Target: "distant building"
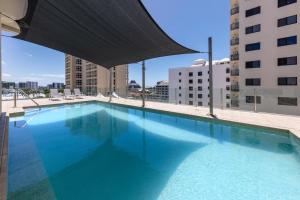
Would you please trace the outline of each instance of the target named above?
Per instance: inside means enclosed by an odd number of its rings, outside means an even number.
[[[8,89],[15,88],[16,84],[13,82],[7,82],[3,81],[2,83],[2,87],[6,89]]]
[[[19,82],[18,84],[18,88],[23,89],[27,88],[26,87],[26,83],[24,82]]]
[[[27,81],[25,84],[25,88],[28,89],[37,90],[38,88],[38,82]]]
[[[160,97],[160,99],[164,100],[168,100],[169,98],[169,85],[168,81],[161,81],[157,82],[157,83],[155,87],[155,94]]]
[[[199,106],[209,106],[209,68],[207,63],[204,59],[200,59],[195,61],[193,65],[189,67],[185,67],[169,69],[169,103],[185,104]],[[222,61],[213,61],[213,74],[214,96],[214,107],[230,107],[230,63],[229,59],[223,59]]]
[[[53,82],[53,83],[48,85],[48,88],[51,89],[63,89],[65,87],[64,83],[57,83]]]
[[[141,90],[141,86],[138,84],[137,84],[135,80],[131,80],[128,85],[128,88],[129,92],[137,92]]]

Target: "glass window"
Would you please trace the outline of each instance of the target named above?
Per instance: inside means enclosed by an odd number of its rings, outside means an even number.
[[[290,57],[278,58],[278,66],[294,65],[297,65],[297,56],[292,56],[294,57]]]
[[[198,98],[202,98],[204,96],[202,94],[198,94]]]
[[[278,105],[294,106],[297,106],[298,105],[297,98],[295,97],[278,97]]]
[[[261,46],[260,48],[260,42],[256,42],[258,43],[246,44],[245,49],[245,51],[251,51],[260,50]]]
[[[246,81],[246,86],[260,86],[261,84],[261,79],[259,78],[249,78],[251,79],[246,79],[246,80],[245,83]]]
[[[247,61],[245,65],[246,65],[246,68],[260,68],[261,64],[260,60],[257,60],[253,61]]]
[[[247,9],[245,14],[247,18],[248,17],[255,15],[260,14],[261,10],[261,7],[259,6],[248,10]]]
[[[255,103],[254,100],[254,96],[246,96],[246,103]],[[257,104],[261,104],[261,96],[256,96],[256,102]]]
[[[190,79],[189,82],[191,85],[193,83],[193,79]]]
[[[202,72],[200,72],[202,71],[198,72],[198,76],[202,76]]]
[[[278,19],[278,27],[280,27],[293,24],[297,23],[297,15],[293,15],[293,16],[286,17],[284,18]]]
[[[260,32],[261,30],[261,25],[259,24],[256,25],[248,27],[246,27],[246,32],[245,30],[246,34],[256,33],[254,32]]]
[[[198,83],[201,84],[202,83],[202,79],[198,79]]]
[[[297,44],[297,36],[289,36],[291,37],[279,38],[277,41],[277,45],[278,47],[283,46]]]
[[[189,77],[192,77],[193,76],[193,72],[189,72]]]
[[[279,77],[278,80],[278,85],[297,85],[297,77]]]
[[[189,87],[189,91],[193,91],[193,87]]]
[[[193,94],[191,92],[189,95],[189,98],[193,98]]]
[[[297,2],[297,0],[278,0],[278,7],[282,7],[287,5],[292,4]]]

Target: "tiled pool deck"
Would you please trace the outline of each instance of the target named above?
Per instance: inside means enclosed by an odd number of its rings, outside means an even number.
[[[244,111],[223,109],[213,109],[217,119],[229,122],[234,122],[238,123],[258,126],[289,131],[300,139],[300,116],[295,116],[285,115],[266,113],[259,113]],[[210,110],[206,107],[199,107],[184,105],[178,105],[165,103],[153,102],[148,102],[147,100],[145,108],[161,111],[183,114],[200,117],[211,118],[208,114]],[[8,116],[23,115],[25,108],[31,107],[35,107],[35,104],[29,100],[19,100],[15,109],[13,105],[13,101],[3,101],[3,112],[6,112]],[[68,100],[52,101],[46,98],[42,99],[35,99],[41,106],[45,106],[61,104],[65,104],[85,102],[96,101],[104,102],[108,102],[109,98],[105,97],[101,98],[95,97],[85,97],[81,99]],[[141,107],[142,103],[140,100],[120,99],[113,98],[112,103],[131,106],[137,107]]]

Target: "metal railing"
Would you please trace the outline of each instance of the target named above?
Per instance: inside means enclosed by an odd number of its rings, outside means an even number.
[[[32,101],[39,109],[40,111],[41,107],[33,98],[32,98],[26,93],[21,89],[14,89],[14,107],[17,107],[17,98],[20,93],[23,97],[24,96]]]

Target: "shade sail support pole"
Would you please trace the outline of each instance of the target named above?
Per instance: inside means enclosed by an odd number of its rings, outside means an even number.
[[[214,106],[213,97],[213,75],[212,58],[212,37],[209,37],[208,40],[208,49],[209,65],[209,92],[210,96],[209,101],[210,102],[209,107],[209,113],[212,117],[214,115],[213,106]]]
[[[145,61],[142,61],[142,107],[145,107]]]

